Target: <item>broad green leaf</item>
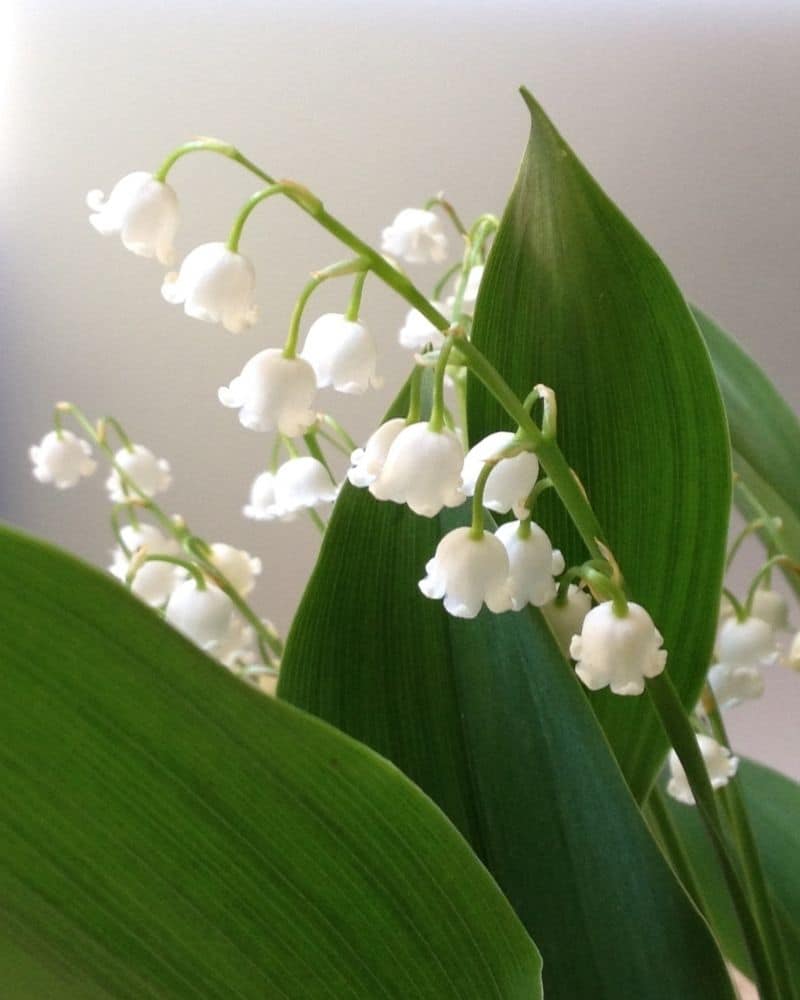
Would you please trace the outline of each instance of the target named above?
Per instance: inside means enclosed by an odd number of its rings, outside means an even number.
[[[480,615],[475,621],[455,620],[419,593],[417,583],[443,532],[461,522],[463,511],[430,520],[346,485],[337,501],[316,567],[289,636],[279,690],[284,697],[333,723],[391,758],[450,814],[495,876],[543,953],[545,996],[567,1000],[616,1000],[620,997],[677,998],[729,997],[731,992],[716,946],[698,915],[678,887],[646,829],[587,701],[539,614]]]
[[[0,994],[19,1000],[58,998],[359,998],[535,998],[540,996],[540,956],[507,901],[450,822],[390,763],[317,720],[245,687],[168,627],[109,578],[44,545],[3,529],[0,533],[0,619],[3,647],[0,675]]]
[[[724,400],[734,453],[734,468],[748,489],[771,516],[780,516],[783,522],[781,536],[785,551],[800,563],[800,420],[766,375],[741,347],[708,316],[695,307],[694,314],[711,355]],[[755,519],[759,513],[744,493],[737,490],[733,496],[746,519]],[[800,595],[800,579],[790,570],[785,576]]]
[[[738,775],[770,889],[776,914],[782,931],[791,973],[800,983],[800,866],[800,785],[785,776],[752,761],[741,760]],[[662,796],[691,867],[691,872],[714,930],[728,958],[746,973],[751,973],[749,958],[721,875],[695,810],[674,801],[660,790],[654,793]]]
[[[696,702],[712,648],[723,569],[730,502],[730,456],[723,408],[708,354],[687,305],[661,260],[597,185],[533,99],[526,95],[532,120],[530,142],[489,259],[475,315],[472,338],[522,398],[539,382],[554,388],[558,398],[560,447],[584,485],[634,599],[648,609],[664,636],[669,655],[668,668],[686,707]],[[646,796],[668,746],[648,698],[622,698],[603,691],[590,698],[633,792],[640,801]],[[587,551],[552,490],[536,515],[571,564],[582,562]],[[469,433],[472,441],[511,424],[496,402],[474,379],[469,385]]]

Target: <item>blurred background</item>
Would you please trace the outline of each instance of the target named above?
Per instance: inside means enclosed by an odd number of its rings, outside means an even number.
[[[302,180],[358,233],[373,240],[398,210],[443,189],[465,217],[503,209],[527,137],[527,117],[516,87],[526,82],[596,178],[662,255],[686,294],[738,337],[795,407],[800,396],[800,349],[797,338],[800,201],[798,197],[800,3],[771,0],[613,2],[470,0],[351,2],[85,2],[6,0],[0,12],[0,344],[0,517],[105,565],[111,542],[101,476],[61,494],[31,478],[26,448],[49,429],[53,402],[70,398],[93,416],[113,412],[136,439],[171,461],[175,481],[167,502],[210,541],[224,540],[261,556],[265,568],[254,603],[285,630],[314,561],[319,539],[310,523],[254,525],[239,514],[251,481],[267,460],[267,438],[243,430],[215,396],[255,351],[281,343],[294,299],[311,271],[342,256],[337,245],[290,205],[262,205],[246,230],[242,248],[258,267],[259,324],[240,338],[187,318],[160,298],[161,267],[125,252],[117,239],[103,240],[88,226],[84,195],[136,169],[153,170],[171,148],[199,133],[231,140],[274,175]],[[184,159],[170,175],[183,203],[179,251],[225,237],[235,212],[255,187],[248,175],[220,157],[200,155]],[[800,677],[778,667],[770,671],[766,697],[730,713],[734,747],[800,778]],[[365,398],[338,397],[331,407],[358,440],[368,433],[405,375],[409,357],[395,345],[405,307],[369,283],[362,313],[381,342],[386,388]],[[344,310],[345,285],[324,289],[310,311]],[[759,560],[754,547],[740,563],[740,585]]]

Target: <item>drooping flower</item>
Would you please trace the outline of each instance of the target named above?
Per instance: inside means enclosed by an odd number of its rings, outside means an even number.
[[[163,298],[171,304],[183,304],[187,315],[204,321],[221,323],[229,332],[238,333],[252,325],[258,316],[254,301],[255,271],[248,258],[231,250],[222,242],[210,242],[197,247],[182,262],[179,272],[171,272],[166,275],[162,287]]]
[[[431,211],[413,208],[407,208],[398,213],[391,225],[383,229],[382,234],[381,248],[383,252],[400,258],[410,263],[441,263],[446,259],[448,250],[447,239],[438,217]]]
[[[452,530],[442,538],[433,557],[426,564],[426,576],[418,584],[424,596],[434,599],[443,599],[444,608],[453,616],[463,618],[475,618],[484,603],[493,613],[507,611],[512,606],[508,580],[509,563],[505,548],[491,533],[484,532],[477,538],[473,536],[471,528],[463,527]]]
[[[553,550],[549,537],[539,525],[530,522],[529,529],[520,534],[520,521],[512,521],[500,526],[495,534],[504,546],[508,556],[510,568],[509,583],[512,610],[518,611],[530,604],[540,608],[556,596],[556,584],[554,578],[565,570],[564,558],[559,550]]]
[[[724,787],[736,773],[739,761],[728,749],[706,734],[697,734],[696,738],[707,769],[711,785],[714,790]],[[684,769],[675,751],[671,750],[669,756],[670,779],[667,785],[667,793],[678,801],[688,805],[695,805],[695,800]]]
[[[363,394],[369,387],[380,388],[383,383],[382,377],[376,375],[377,351],[372,335],[362,323],[348,320],[343,314],[329,313],[321,316],[310,326],[301,355],[314,369],[318,388],[330,386],[340,392],[350,394]]]
[[[165,535],[153,525],[143,523],[137,526],[125,525],[120,532],[122,542],[132,555],[128,556],[120,545],[112,550],[112,561],[108,571],[124,583],[135,559],[138,563],[140,555],[157,556],[178,556],[181,550],[175,539]],[[163,607],[172,592],[186,577],[187,571],[177,565],[163,561],[144,561],[139,564],[131,583],[131,591],[144,602],[154,607]]]
[[[135,254],[149,258],[155,257],[162,265],[171,266],[175,255],[173,243],[179,221],[178,200],[174,189],[167,183],[157,180],[149,172],[135,171],[118,180],[107,200],[99,189],[90,191],[86,199],[88,207],[92,210],[89,220],[92,226],[103,235],[119,233],[124,246]]]
[[[411,309],[407,314],[398,335],[398,341],[400,345],[410,350],[419,351],[429,344],[436,348],[441,347],[444,342],[444,333],[432,324],[422,313],[415,309]],[[431,303],[442,315],[449,316],[447,309],[442,303],[434,301]]]
[[[252,556],[247,552],[224,543],[214,543],[210,546],[211,550],[210,559],[242,597],[246,597],[255,587],[256,577],[261,573],[262,564],[260,559]]]
[[[351,467],[347,475],[351,484],[357,487],[366,487],[373,483],[382,470],[391,445],[406,425],[406,421],[402,418],[393,418],[383,424],[369,437],[364,448],[359,448],[353,451],[350,457]]]
[[[734,707],[743,701],[757,699],[764,693],[764,680],[761,672],[757,666],[739,666],[722,663],[716,663],[709,669],[707,680],[721,709],[728,709]]]
[[[621,695],[638,695],[643,692],[645,678],[655,677],[664,670],[668,654],[661,647],[663,640],[646,609],[632,602],[628,602],[628,612],[623,618],[617,615],[611,601],[606,601],[593,608],[585,617],[580,635],[573,636],[570,646],[570,654],[576,661],[576,674],[591,691],[609,686],[613,693]]]
[[[81,477],[91,476],[98,464],[92,458],[92,451],[89,443],[67,430],[47,432],[38,445],[30,446],[29,456],[33,465],[32,474],[40,483],[52,483],[59,489],[69,488],[77,484]]]
[[[310,456],[291,458],[279,468],[275,476],[275,517],[284,518],[305,509],[316,509],[335,500],[338,492],[338,488],[320,461]]]
[[[282,434],[292,437],[305,433],[317,418],[311,407],[316,391],[316,380],[313,367],[303,358],[286,358],[280,349],[268,349],[258,353],[246,362],[240,374],[233,379],[229,385],[218,390],[218,397],[223,406],[239,409],[239,422],[248,429],[265,432],[277,430]]]
[[[439,431],[432,430],[426,421],[411,424],[402,429],[392,443],[379,474],[368,488],[377,499],[407,504],[413,512],[432,518],[444,507],[456,507],[464,501],[464,495],[459,484],[464,454],[458,436],[446,429]]]
[[[766,622],[776,631],[788,629],[789,625],[789,614],[788,603],[781,593],[766,586],[760,586],[755,589],[751,612],[753,616]]]
[[[279,518],[284,521],[294,520],[295,514],[281,514],[276,502],[275,483],[276,476],[270,472],[263,472],[257,476],[251,487],[249,501],[243,508],[244,516],[253,520],[266,521],[274,520]]]
[[[165,612],[166,621],[185,635],[203,650],[213,655],[225,643],[229,640],[231,630],[234,626],[234,607],[227,595],[213,584],[207,584],[203,589],[199,589],[195,578],[189,578],[179,585],[170,595]]]
[[[537,480],[539,468],[538,459],[534,453],[523,451],[511,458],[501,459],[489,475],[485,487],[483,504],[488,509],[502,514],[513,510],[517,517],[524,517],[526,512],[525,503]],[[513,432],[501,432],[491,433],[470,449],[465,458],[462,473],[462,487],[467,496],[474,495],[476,483],[486,461],[495,457],[511,444],[514,438]]]
[[[565,656],[569,656],[570,645],[572,637],[581,631],[584,620],[591,607],[591,598],[589,594],[574,584],[570,584],[567,589],[566,599],[562,605],[554,600],[542,607],[543,614]]]
[[[771,665],[777,660],[779,653],[776,644],[773,628],[763,619],[751,615],[741,621],[735,618],[726,619],[722,624],[718,634],[716,647],[718,661],[733,666],[743,666],[754,667]]]
[[[171,482],[170,465],[165,459],[158,459],[149,449],[142,445],[135,444],[130,448],[123,448],[117,451],[114,457],[115,462],[147,497],[152,497],[168,488]],[[126,490],[123,479],[117,469],[112,470],[105,484],[112,502],[120,503],[137,496],[136,491]]]

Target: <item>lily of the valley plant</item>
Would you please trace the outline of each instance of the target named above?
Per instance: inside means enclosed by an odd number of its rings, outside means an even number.
[[[777,577],[797,593],[800,550],[800,426],[756,365],[705,315],[688,307],[663,264],[592,179],[526,91],[532,138],[505,213],[465,221],[443,194],[400,210],[379,234],[356,235],[303,184],[275,178],[224,140],[199,139],[178,147],[152,172],[137,170],[88,199],[92,227],[167,269],[160,288],[167,303],[254,344],[251,360],[221,376],[218,401],[265,444],[241,513],[264,525],[259,555],[208,538],[168,506],[171,477],[189,474],[139,441],[126,415],[88,417],[75,403],[57,402],[52,426],[29,452],[35,477],[59,489],[79,488],[104,466],[114,544],[107,577],[9,530],[1,538],[4,634],[3,850],[0,959],[9,997],[397,997],[728,998],[734,966],[755,981],[764,1000],[800,997],[800,792],[793,782],[743,759],[726,734],[725,715],[769,690],[771,673],[800,666],[800,639]],[[342,243],[341,260],[314,262],[285,326],[259,319],[258,270],[290,265],[248,256],[248,234],[284,199]],[[220,239],[178,254],[181,191],[197,152],[220,153],[260,184]],[[260,576],[266,605],[282,569],[269,560],[270,534],[309,516],[324,537],[317,565],[286,641],[251,602]],[[408,351],[409,371],[382,423],[360,442],[346,431],[348,397],[384,390],[381,345],[394,335]],[[725,566],[760,538],[764,563],[744,595],[726,587]],[[369,319],[369,292],[383,283],[399,300],[395,332]],[[324,282],[341,286],[341,311],[319,314],[313,295]],[[732,499],[744,514],[744,527],[727,550]]]

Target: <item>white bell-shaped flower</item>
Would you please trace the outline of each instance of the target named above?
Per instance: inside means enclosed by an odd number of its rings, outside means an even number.
[[[380,388],[384,379],[376,374],[377,353],[375,343],[371,333],[362,323],[348,320],[343,314],[329,313],[321,316],[310,326],[301,355],[314,369],[318,388],[331,386],[337,391],[348,394],[363,394],[369,387]]]
[[[447,239],[439,219],[433,212],[424,209],[408,208],[399,212],[390,226],[383,229],[381,243],[382,251],[411,263],[441,263],[446,259],[448,248]]]
[[[230,641],[231,632],[236,626],[233,604],[224,592],[210,582],[202,589],[198,589],[196,580],[190,577],[178,586],[169,597],[165,612],[165,619],[202,649],[213,656]]]
[[[311,408],[316,391],[316,380],[313,367],[303,358],[286,358],[280,349],[268,349],[258,353],[245,364],[240,375],[236,376],[229,385],[218,389],[218,397],[223,406],[239,409],[239,422],[248,429],[265,432],[277,430],[282,434],[291,437],[303,434],[316,421],[316,414]]]
[[[621,617],[616,614],[612,602],[606,601],[593,608],[585,617],[580,635],[573,636],[570,646],[570,654],[576,661],[576,674],[591,691],[609,686],[613,693],[621,695],[640,695],[644,690],[644,679],[655,677],[664,670],[668,654],[661,647],[663,640],[647,611],[638,604],[629,601],[627,615]]]
[[[416,351],[422,350],[426,345],[430,344],[435,348],[441,347],[444,342],[444,333],[435,327],[422,313],[415,309],[411,309],[407,314],[398,335],[399,344],[405,348]],[[434,301],[430,303],[442,314],[449,316],[447,309],[442,303]]]
[[[736,773],[739,761],[728,749],[706,734],[697,734],[697,741],[704,760],[712,788],[716,790],[725,786]],[[684,769],[675,751],[671,750],[669,756],[670,779],[667,785],[667,793],[678,801],[688,805],[695,805],[695,800]]]
[[[439,431],[432,430],[426,421],[411,424],[401,430],[391,445],[380,473],[368,488],[377,499],[407,504],[412,511],[423,516],[433,517],[444,507],[457,507],[465,500],[460,484],[464,453],[458,436],[447,429]]]
[[[570,644],[573,636],[580,633],[585,618],[591,607],[591,598],[589,594],[574,584],[570,584],[567,589],[566,599],[562,605],[552,601],[542,607],[542,612],[566,658],[569,657]]]
[[[295,514],[282,514],[276,503],[275,481],[276,477],[272,472],[263,472],[257,476],[251,487],[249,501],[243,508],[243,515],[250,519],[260,521],[269,521],[279,519],[286,521],[294,520]]]
[[[187,315],[208,322],[221,323],[229,332],[238,333],[252,325],[257,317],[257,309],[254,301],[255,271],[248,258],[231,250],[222,242],[212,242],[196,247],[182,262],[179,272],[171,272],[166,275],[162,287],[162,295],[170,304],[183,304]]]
[[[33,465],[32,474],[40,483],[52,483],[59,489],[69,488],[77,484],[81,477],[91,476],[98,464],[93,460],[90,444],[67,430],[47,432],[38,445],[30,446],[29,456]]]
[[[260,559],[252,556],[244,550],[238,549],[225,543],[214,543],[210,546],[211,550],[210,559],[240,595],[245,597],[255,588],[256,578],[262,571],[262,564]]]
[[[364,448],[360,448],[353,451],[350,457],[351,467],[347,475],[351,484],[357,487],[366,487],[373,483],[382,470],[391,445],[406,425],[406,421],[402,418],[393,418],[383,424],[369,437]]]
[[[788,603],[781,593],[766,586],[758,586],[755,591],[751,611],[752,615],[766,622],[776,631],[789,629],[789,614]]]
[[[746,700],[758,699],[764,692],[764,680],[761,672],[757,666],[739,666],[722,663],[715,663],[710,669],[707,676],[707,680],[721,709],[729,709]]]
[[[520,534],[520,521],[512,521],[500,526],[495,533],[506,549],[510,567],[509,583],[512,609],[517,612],[529,604],[539,607],[554,599],[557,589],[554,577],[560,575],[565,569],[564,557],[559,550],[553,550],[549,537],[539,525],[531,522],[528,530]]]
[[[445,609],[453,616],[463,618],[475,618],[484,603],[492,612],[502,612],[511,609],[511,598],[508,581],[509,563],[505,548],[491,533],[485,532],[476,538],[469,527],[455,528],[439,541],[434,557],[426,563],[426,576],[419,583],[419,588],[426,597],[443,600]]]
[[[173,242],[179,221],[178,199],[173,188],[167,183],[157,180],[149,172],[135,171],[118,180],[107,200],[101,190],[90,190],[86,199],[88,207],[92,210],[89,220],[92,226],[103,235],[120,234],[123,245],[135,254],[149,258],[155,257],[165,266],[172,265],[175,255]]]
[[[717,639],[717,661],[733,666],[768,666],[777,660],[779,653],[775,640],[774,630],[767,622],[752,615],[740,621],[734,617],[726,620],[721,625]]]
[[[485,487],[483,504],[487,509],[500,513],[506,513],[512,510],[521,519],[526,513],[525,501],[536,483],[539,470],[539,464],[536,455],[530,452],[522,452],[513,457],[500,460],[489,475]],[[490,434],[470,449],[465,458],[462,473],[463,490],[467,496],[473,496],[478,478],[486,461],[495,457],[511,444],[514,437],[513,433],[500,431]]]
[[[327,471],[320,461],[310,456],[291,458],[279,468],[275,476],[275,494],[276,516],[283,518],[305,509],[314,509],[334,501],[339,489],[332,481]]]
[[[115,462],[126,475],[138,486],[139,490],[147,496],[152,497],[168,488],[171,482],[170,465],[165,459],[158,459],[149,449],[142,445],[135,444],[130,448],[121,448],[114,456]],[[139,495],[131,490],[126,491],[123,480],[116,468],[112,470],[105,484],[112,502],[123,502]]]
[[[120,545],[112,550],[112,560],[109,571],[122,582],[126,581],[132,562],[142,555],[155,556],[176,556],[180,554],[180,547],[175,539],[165,535],[156,526],[142,523],[138,526],[126,525],[120,531],[122,542],[131,554],[127,555]],[[155,560],[140,562],[131,583],[131,591],[144,602],[154,607],[163,607],[172,592],[186,577],[187,571],[179,566],[167,562]]]

